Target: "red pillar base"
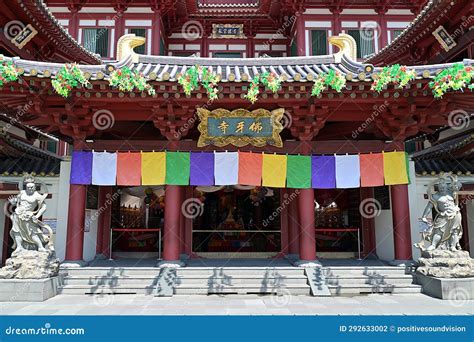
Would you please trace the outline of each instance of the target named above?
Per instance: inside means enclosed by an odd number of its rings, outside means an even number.
[[[412,260],[412,245],[410,223],[410,214],[408,192],[408,185],[393,185],[391,188],[392,214],[393,222],[394,246],[394,254],[395,260]]]

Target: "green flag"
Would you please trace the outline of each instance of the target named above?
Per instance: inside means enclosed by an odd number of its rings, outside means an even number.
[[[311,188],[311,156],[289,155],[287,157],[287,188]]]
[[[190,152],[166,152],[166,178],[165,183],[168,185],[189,185],[190,169]]]

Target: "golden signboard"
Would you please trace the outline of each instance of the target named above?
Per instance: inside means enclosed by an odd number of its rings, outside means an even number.
[[[200,120],[198,128],[200,135],[197,146],[200,147],[211,145],[222,147],[231,144],[237,147],[241,147],[249,144],[259,147],[270,145],[282,148],[283,144],[279,133],[284,129],[281,121],[285,110],[281,108],[271,111],[263,109],[258,109],[251,112],[245,109],[238,109],[231,111],[224,109],[218,109],[211,111],[202,108],[198,108],[197,113]]]

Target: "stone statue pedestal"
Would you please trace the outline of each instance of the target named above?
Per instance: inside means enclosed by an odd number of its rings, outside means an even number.
[[[14,252],[11,257],[6,261],[6,265],[0,271],[0,279],[42,279],[56,277],[59,273],[59,268],[60,262],[56,257],[54,251],[44,251],[44,252],[29,250],[22,250],[24,251]]]
[[[468,251],[454,251],[437,249],[432,251],[422,251],[422,255],[419,259],[419,266],[416,273],[416,279],[417,283],[423,286],[423,292],[430,296],[446,300],[463,301],[474,299],[474,259],[471,259]]]
[[[0,302],[19,301],[31,301],[36,302],[46,300],[56,295],[60,284],[59,267],[60,263],[56,257],[54,251],[47,251],[43,252],[30,250],[22,250],[24,251],[14,252],[11,257],[6,262],[6,266],[0,269]]]
[[[417,272],[427,276],[442,278],[461,278],[474,277],[474,259],[471,259],[469,253],[466,251],[454,251],[437,249],[432,251],[422,251],[422,254],[418,261],[419,265]]]

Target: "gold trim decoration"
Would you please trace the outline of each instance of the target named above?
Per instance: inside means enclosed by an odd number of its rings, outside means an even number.
[[[236,39],[247,38],[244,33],[243,30],[243,24],[212,24],[212,33],[211,38],[219,38]]]
[[[280,134],[284,127],[281,122],[285,111],[282,107],[271,111],[262,108],[251,111],[242,108],[231,111],[221,108],[210,111],[203,108],[198,108],[197,113],[200,120],[198,127],[200,135],[197,146],[202,147],[209,145],[213,145],[219,147],[223,147],[230,144],[237,147],[245,146],[250,144],[257,147],[262,147],[266,145],[271,145],[277,147],[283,147],[283,143]],[[222,119],[225,118],[248,118],[255,119],[270,118],[272,128],[272,132],[271,136],[264,136],[266,137],[256,136],[228,135],[224,136],[213,136],[209,135],[208,118]]]

